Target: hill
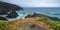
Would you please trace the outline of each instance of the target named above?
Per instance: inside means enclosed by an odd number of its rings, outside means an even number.
[[[1,20],[0,23],[0,30],[60,30],[60,21],[56,21],[53,19],[49,18],[45,16],[39,15],[39,16],[27,17],[23,19],[16,20],[10,21]]]

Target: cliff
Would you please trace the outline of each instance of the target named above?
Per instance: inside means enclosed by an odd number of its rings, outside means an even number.
[[[33,15],[29,14],[24,18],[28,18],[39,17],[46,17],[51,19],[55,21],[60,21],[60,19],[57,17],[53,17],[46,15],[41,14],[37,13],[33,13]]]
[[[3,18],[7,17],[7,18],[16,18],[19,15],[16,13],[16,11],[23,10],[23,8],[17,5],[14,4],[11,4],[6,2],[2,2],[2,1],[0,1],[0,20],[3,20]],[[2,15],[8,15],[4,17],[1,19]],[[5,19],[4,19],[5,20]]]

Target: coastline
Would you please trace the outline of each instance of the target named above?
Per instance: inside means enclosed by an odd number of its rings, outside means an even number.
[[[14,21],[7,21],[5,20],[6,21],[2,20],[2,22],[1,23],[3,22],[3,25],[1,24],[3,26],[8,24],[8,26],[6,26],[0,29],[3,29],[3,30],[6,29],[6,30],[11,30],[12,29],[12,30],[15,30],[15,29],[17,30],[20,29],[20,30],[23,30],[24,29],[25,30],[26,28],[30,30],[30,26],[32,26],[31,28],[32,28],[32,30],[34,29],[38,29],[41,30],[44,29],[45,30],[46,29],[46,30],[55,30],[55,29],[60,29],[60,27],[59,27],[60,26],[60,22],[59,21],[57,21],[51,18],[51,17],[42,14],[34,13],[32,16],[31,14],[28,15],[24,19],[14,20]],[[5,21],[7,22],[7,24],[5,24]],[[34,28],[32,28],[33,26]],[[27,27],[24,26],[27,26]],[[21,26],[23,26],[21,27]],[[57,26],[55,27],[55,26]],[[8,29],[8,28],[10,28]],[[4,21],[4,22],[3,22]],[[58,24],[59,24],[59,25]],[[5,27],[6,27],[6,28]],[[28,28],[29,27],[29,28]]]

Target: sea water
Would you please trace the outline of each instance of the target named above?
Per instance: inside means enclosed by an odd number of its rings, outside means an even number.
[[[24,10],[26,14],[38,13],[45,15],[49,15],[48,16],[60,18],[60,7],[28,7],[24,8]]]
[[[26,18],[24,17],[27,16],[29,14],[37,13],[50,16],[53,17],[55,17],[60,18],[60,7],[23,7],[24,10],[22,11],[16,11],[19,16],[17,18],[11,19],[9,20],[14,20]]]

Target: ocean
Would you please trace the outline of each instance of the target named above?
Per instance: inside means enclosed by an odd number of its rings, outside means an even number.
[[[18,11],[16,12],[20,15],[18,17],[14,19],[14,20],[18,19],[23,18],[29,14],[38,13],[45,15],[49,15],[48,16],[60,18],[60,7],[23,7],[24,10],[22,11]]]

